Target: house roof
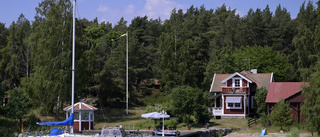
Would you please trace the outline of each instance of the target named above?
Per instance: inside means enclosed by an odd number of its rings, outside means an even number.
[[[273,82],[273,73],[258,73],[254,74],[250,72],[246,71],[241,71],[243,72],[237,73],[237,72],[233,74],[215,74],[211,85],[210,92],[221,92],[222,90],[222,88],[221,88],[223,84],[222,81],[233,75],[237,74],[236,73],[241,75],[246,78],[257,84],[258,87],[266,87],[268,90],[270,82]]]
[[[88,111],[94,111],[98,109],[92,106],[82,102],[77,102],[79,103],[74,104],[74,110],[81,111],[79,110]],[[66,111],[71,111],[72,107],[71,105],[69,106],[64,108],[63,110]]]
[[[286,99],[291,96],[298,93],[299,92],[301,92],[302,88],[303,85],[308,86],[310,85],[306,82],[272,82],[269,87],[269,88],[266,100],[265,102],[268,103],[277,103],[281,98]]]
[[[233,74],[228,77],[222,81],[221,82],[221,83],[225,83],[226,82],[230,79],[237,75],[238,76],[239,76],[244,79],[251,83],[252,83],[252,81],[246,77],[241,74],[237,72]]]
[[[250,79],[254,82],[256,83],[258,88],[265,87],[267,90],[269,87],[270,83],[274,81],[273,77],[273,73],[259,73],[253,74],[248,71],[241,71],[243,72],[239,72]]]

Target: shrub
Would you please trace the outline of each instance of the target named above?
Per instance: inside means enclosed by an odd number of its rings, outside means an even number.
[[[269,115],[262,114],[260,120],[261,118],[260,123],[264,126],[270,126],[270,122],[268,116]]]
[[[179,124],[177,120],[171,119],[170,120],[166,120],[164,121],[164,125],[167,126],[173,127],[178,124]]]
[[[38,118],[33,114],[29,116],[23,123],[24,123],[24,127],[28,127],[28,129],[33,130],[37,129],[37,127],[39,127],[36,123]]]
[[[157,126],[158,121],[157,123],[158,120],[148,119],[141,121],[137,123],[136,123],[135,127],[138,129],[144,129],[148,126],[150,126],[151,129],[155,129],[155,123]]]
[[[290,130],[289,134],[285,136],[288,137],[299,137],[299,129],[296,127],[291,127]]]

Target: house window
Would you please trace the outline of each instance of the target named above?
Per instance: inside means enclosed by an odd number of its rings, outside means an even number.
[[[256,101],[254,100],[255,96],[252,96],[251,99],[251,108],[256,108]]]
[[[84,120],[89,120],[89,112],[82,112],[81,115],[81,119]]]
[[[227,105],[226,109],[242,109],[242,103],[227,103]]]
[[[227,105],[225,106],[227,106],[226,109],[242,109],[242,97],[227,97],[225,102],[226,102]]]
[[[74,120],[79,120],[79,112],[74,112]]]
[[[240,82],[242,82],[241,78],[234,78],[233,81],[233,87],[242,87],[242,83]]]

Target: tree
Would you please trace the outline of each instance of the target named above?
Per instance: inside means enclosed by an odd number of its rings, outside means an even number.
[[[298,55],[295,61],[295,66],[296,66],[299,77],[302,81],[309,81],[309,77],[312,72],[312,69],[317,61],[318,61],[318,54],[315,46],[314,45],[314,40],[315,36],[314,35],[316,24],[317,15],[313,4],[309,1],[306,7],[305,6],[305,1],[300,8],[300,10],[296,20],[299,25],[297,27],[297,33],[294,37],[293,39],[293,43],[296,49],[294,54]]]
[[[250,67],[253,68],[257,68],[260,73],[269,73],[273,72],[274,74],[275,80],[280,81],[286,81],[286,78],[293,66],[289,62],[288,58],[285,54],[281,53],[278,51],[274,51],[272,45],[271,47],[267,46],[243,46],[237,49],[236,49],[233,55],[235,59],[234,60],[234,64],[236,68],[235,70],[237,71],[248,70],[249,68],[249,62],[248,62],[243,59],[248,59],[246,58],[250,57]]]
[[[9,91],[10,98],[6,107],[7,111],[8,109],[7,116],[8,117],[12,119],[16,120],[18,127],[20,127],[23,122],[23,117],[28,114],[32,107],[32,103],[27,94],[20,89],[15,89]]]
[[[319,119],[320,111],[320,106],[319,108],[320,100],[320,83],[319,79],[320,73],[320,61],[318,61],[314,69],[316,71],[315,72],[311,74],[310,79],[309,87],[304,87],[302,88],[302,92],[305,96],[305,100],[304,103],[301,108],[302,108],[302,116],[303,114],[306,118],[306,121],[309,128],[309,130],[311,130],[312,135],[314,131],[318,131],[318,135],[320,135],[320,117]]]
[[[33,69],[29,77],[22,79],[22,86],[32,99],[35,107],[41,107],[46,112],[52,112],[55,105],[60,102],[60,109],[63,106],[61,102],[71,101],[71,80],[71,74],[72,40],[72,35],[70,35],[72,31],[72,3],[68,0],[54,1],[46,0],[41,2],[37,8],[37,14],[33,23],[32,32],[29,37],[32,54],[31,54]],[[78,85],[74,92],[81,91],[81,86],[86,84],[81,84],[79,79],[86,75],[79,75],[79,67],[76,67],[76,81],[75,85]],[[76,63],[78,63],[82,51],[81,44],[78,39],[76,42],[77,46]]]
[[[171,109],[174,114],[179,116],[181,117],[185,117],[187,124],[189,126],[190,116],[194,114],[196,109],[198,108],[202,108],[203,93],[202,92],[199,88],[194,88],[187,86],[180,86],[176,88],[175,88],[171,94],[171,102],[172,100],[171,106],[172,104]]]
[[[31,71],[30,66],[31,68],[31,61],[30,48],[28,42],[28,36],[29,38],[31,28],[30,23],[25,17],[22,13],[18,19],[17,23],[14,22],[10,25],[9,32],[7,48],[8,56],[8,62],[6,65],[5,71],[7,78],[4,82],[5,82],[10,89],[17,88],[15,87],[20,87],[20,82],[22,77],[29,77],[29,75]]]
[[[290,104],[285,102],[285,100],[284,99],[280,99],[282,100],[278,101],[272,109],[272,111],[269,117],[272,124],[273,125],[277,126],[281,126],[281,131],[283,128],[283,126],[287,126],[291,124],[292,122],[292,116],[290,114]]]
[[[260,87],[262,88],[258,88],[256,92],[254,100],[256,104],[257,110],[255,111],[259,114],[266,114],[267,110],[267,104],[265,102],[267,96],[268,90],[264,87]]]

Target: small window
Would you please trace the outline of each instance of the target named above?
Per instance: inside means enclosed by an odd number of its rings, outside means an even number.
[[[232,81],[232,86],[235,87],[242,87],[242,79],[240,78],[233,78]]]
[[[235,79],[235,87],[240,87],[240,79]]]
[[[79,120],[79,112],[74,112],[74,120]]]
[[[81,115],[81,119],[84,120],[89,120],[89,112],[82,112]]]
[[[227,105],[226,109],[242,109],[242,103],[227,103]]]

